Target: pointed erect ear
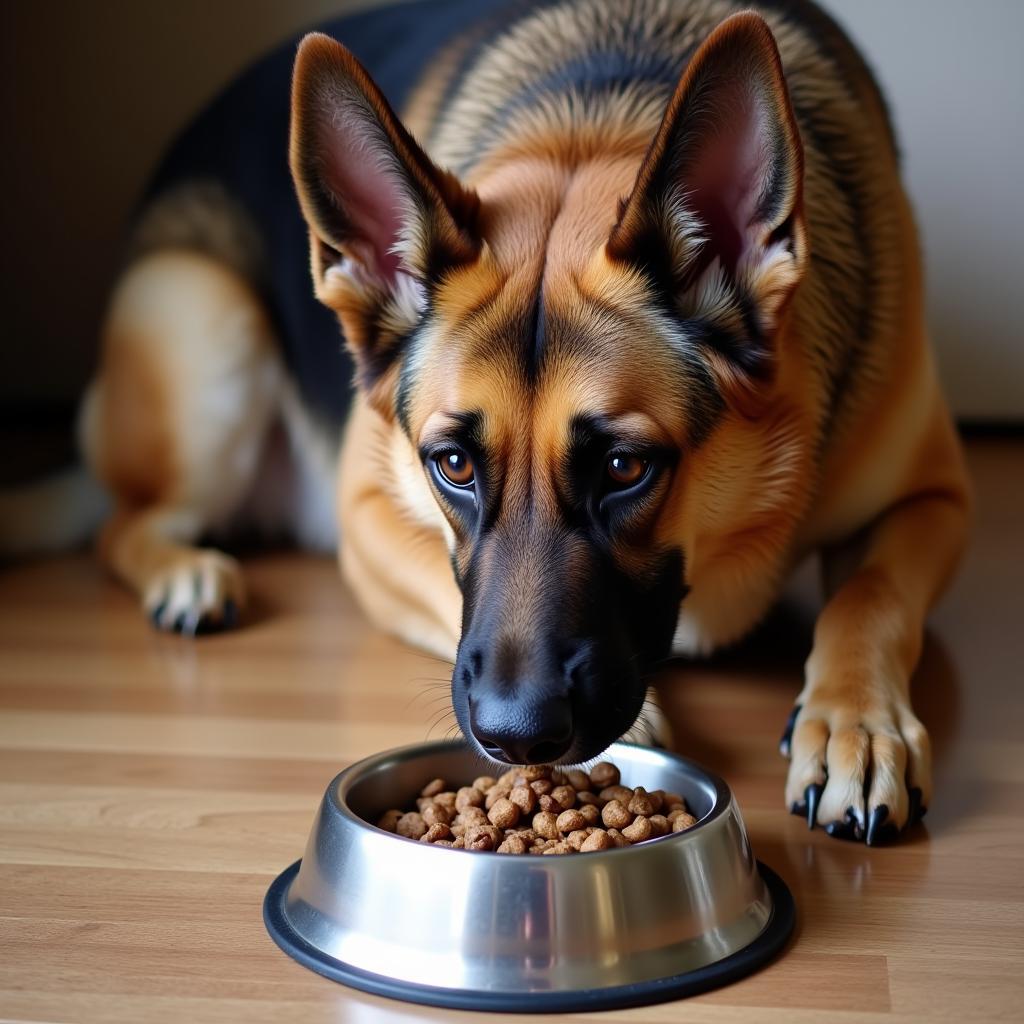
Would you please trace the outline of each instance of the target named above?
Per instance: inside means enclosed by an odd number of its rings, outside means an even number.
[[[299,47],[293,76],[290,161],[301,209],[311,231],[313,275],[318,297],[338,312],[347,342],[356,357],[359,381],[382,411],[390,404],[388,373],[423,308],[429,288],[451,267],[474,260],[481,246],[475,228],[479,203],[476,195],[434,164],[401,123],[361,63],[341,43],[315,32],[305,37]]]
[[[781,308],[799,279],[805,258],[805,234],[802,219],[803,152],[774,38],[764,19],[747,11],[726,19],[697,50],[684,72],[639,171],[633,192],[622,204],[607,245],[610,257],[646,267],[683,307],[727,286],[744,289],[757,312],[759,332],[771,333]]]

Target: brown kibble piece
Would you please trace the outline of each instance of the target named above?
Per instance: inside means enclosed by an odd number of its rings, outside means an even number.
[[[551,797],[558,802],[562,810],[568,810],[574,807],[576,800],[576,792],[570,785],[556,786],[552,791]]]
[[[511,768],[500,775],[494,785],[505,786],[510,790],[515,784],[516,779],[521,775],[521,768]]]
[[[577,791],[576,797],[577,803],[582,806],[585,805],[592,805],[598,807],[602,806],[604,802],[599,796],[588,790]]]
[[[435,778],[424,787],[419,794],[423,797],[433,797],[437,794],[445,790],[446,784],[444,780],[440,778]]]
[[[654,811],[653,804],[648,795],[646,790],[642,787],[637,787],[633,792],[631,797],[627,805],[627,809],[632,813],[636,815],[650,816]]]
[[[672,832],[678,832],[687,830],[697,823],[697,819],[690,814],[684,813],[676,817],[672,823]]]
[[[581,829],[585,828],[587,823],[581,812],[575,809],[568,809],[559,814],[556,820],[556,825],[559,831],[565,834]]]
[[[403,814],[402,810],[393,809],[385,812],[377,822],[377,827],[392,833],[396,832],[397,825]]]
[[[426,833],[428,827],[424,821],[422,815],[417,812],[410,812],[403,815],[398,821],[396,827],[396,831],[400,836],[417,840]]]
[[[533,817],[532,826],[537,835],[546,839],[557,839],[559,835],[557,823],[557,816],[553,813],[549,811],[541,811]]]
[[[484,804],[485,797],[484,793],[475,787],[462,787],[457,791],[455,799],[455,806],[457,810],[461,811],[470,806],[480,807]]]
[[[425,807],[421,812],[424,822],[430,827],[440,822],[446,826],[452,823],[454,813],[444,806],[434,802]]]
[[[588,774],[578,769],[571,769],[566,774],[569,784],[577,791],[590,789],[590,780]]]
[[[527,783],[540,780],[550,780],[552,777],[552,770],[550,766],[546,765],[529,765],[519,769],[519,773],[525,779]]]
[[[661,813],[664,808],[664,793],[661,789],[648,792],[648,796],[653,808],[652,813],[657,814]]]
[[[594,804],[584,804],[579,809],[579,811],[586,821],[588,825],[593,826],[598,824],[601,819],[600,809]]]
[[[519,835],[513,834],[506,836],[495,852],[520,855],[527,853],[528,845]]]
[[[464,837],[456,837],[452,844],[452,847],[455,848],[461,849],[465,848],[465,842]]]
[[[449,840],[452,834],[447,824],[439,822],[430,826],[423,836],[420,837],[420,842],[433,843],[439,840]]]
[[[480,825],[488,823],[488,819],[485,811],[481,807],[469,806],[459,812],[455,820],[458,823],[466,825]]]
[[[465,845],[467,849],[486,850],[492,850],[502,841],[503,837],[499,829],[490,825],[482,825],[468,829],[465,836]]]
[[[599,851],[611,848],[614,844],[612,839],[605,830],[595,829],[586,839],[579,849],[579,852],[586,853]]]
[[[547,855],[558,855],[570,853],[572,849],[564,842],[556,842],[546,847],[542,854]]]
[[[633,823],[622,830],[622,834],[631,844],[639,843],[651,838],[652,832],[652,828],[648,819],[638,814]]]
[[[537,797],[533,790],[528,786],[520,786],[513,788],[509,795],[509,800],[518,807],[523,816],[531,815],[535,810],[537,802]]]
[[[671,830],[671,824],[665,816],[658,814],[654,814],[649,817],[649,821],[651,825],[652,835],[656,837],[668,834]]]
[[[688,816],[688,812],[681,806],[674,806],[665,815],[670,822],[674,822],[679,816]]]
[[[497,800],[507,798],[513,787],[500,781],[496,785],[491,788],[486,795],[484,805],[487,810],[491,809]]]
[[[680,794],[668,791],[663,791],[663,813],[667,813],[667,811],[676,805],[680,806],[686,809],[686,803],[684,799]]]
[[[623,803],[617,800],[612,800],[602,808],[601,817],[605,826],[612,828],[622,829],[627,826],[632,822],[633,818]]]
[[[620,773],[618,768],[610,762],[600,762],[591,769],[589,776],[591,783],[599,790],[611,786],[619,785],[620,779]]]
[[[611,828],[607,830],[607,834],[613,846],[621,848],[630,845],[628,841],[624,838],[619,830],[615,828]]]
[[[453,791],[445,791],[438,794],[433,798],[435,802],[445,807],[454,813],[456,809],[455,804],[457,794]]]
[[[482,793],[484,793],[496,784],[496,779],[491,776],[484,775],[473,780],[471,788],[475,788]]]
[[[574,850],[578,852],[587,838],[589,834],[583,829],[570,832],[564,841]]]
[[[599,792],[600,799],[606,802],[613,800],[617,800],[627,806],[633,796],[633,791],[627,787],[617,785],[615,786],[606,787]]]
[[[511,828],[518,823],[520,816],[520,808],[508,798],[500,797],[488,811],[488,818],[492,824],[499,828]]]
[[[550,812],[556,814],[560,813],[563,809],[561,804],[553,795],[550,794],[541,796],[538,800],[538,805],[541,811]]]
[[[536,797],[540,797],[545,795],[549,795],[554,787],[552,781],[544,778],[539,780],[535,780],[529,783],[529,787]]]

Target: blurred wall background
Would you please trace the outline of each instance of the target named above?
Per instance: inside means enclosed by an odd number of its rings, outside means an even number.
[[[79,394],[94,359],[96,331],[117,259],[120,233],[134,199],[165,145],[211,95],[260,52],[326,15],[366,6],[371,0],[51,0],[0,0],[0,130],[5,156],[0,162],[3,303],[0,352],[0,409],[68,406]],[[904,150],[906,174],[926,242],[931,317],[944,381],[961,418],[1024,420],[1024,289],[1019,284],[1024,214],[1019,178],[1024,159],[1024,63],[1017,52],[1024,33],[1023,0],[822,0],[862,46],[889,96]]]

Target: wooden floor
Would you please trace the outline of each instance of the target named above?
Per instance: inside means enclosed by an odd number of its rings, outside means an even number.
[[[277,554],[248,560],[249,580],[256,602],[248,627],[233,635],[188,642],[152,632],[127,596],[82,556],[17,568],[0,577],[0,1019],[21,1021],[318,1022],[470,1019],[453,1011],[431,1011],[362,995],[315,976],[280,953],[262,929],[261,899],[273,875],[300,855],[321,791],[341,766],[383,748],[445,733],[445,667],[370,630],[342,589],[331,562]],[[919,712],[932,731],[937,755],[937,794],[925,823],[894,848],[871,849],[830,839],[782,810],[783,765],[775,744],[798,684],[807,645],[814,587],[804,586],[745,649],[712,663],[678,667],[662,687],[681,750],[723,773],[738,794],[756,854],[786,878],[799,904],[798,933],[778,962],[748,980],[692,1000],[599,1016],[622,1021],[912,1021],[1024,1020],[1024,620],[1024,442],[983,440],[970,445],[980,495],[976,537],[966,566],[933,620],[914,693]]]

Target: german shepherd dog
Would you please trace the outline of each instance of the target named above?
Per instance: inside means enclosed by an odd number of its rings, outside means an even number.
[[[105,327],[101,368],[84,405],[81,436],[90,468],[115,499],[99,545],[103,561],[137,593],[158,627],[188,632],[229,624],[245,600],[239,564],[197,540],[243,518],[290,524],[301,541],[337,545],[343,574],[366,612],[378,626],[453,662],[452,701],[462,732],[488,756],[509,763],[577,763],[593,757],[635,725],[651,668],[669,655],[703,654],[738,640],[765,615],[794,564],[821,551],[827,594],[789,729],[786,806],[839,837],[883,841],[914,820],[931,800],[929,739],[908,698],[927,612],[950,577],[966,538],[970,496],[960,447],[937,381],[923,314],[921,261],[887,110],[866,66],[835,23],[805,0],[559,0],[534,4],[457,0],[374,12],[337,28],[357,39],[376,26],[365,64],[328,34],[306,35],[293,62],[289,158],[301,219],[284,176],[284,133],[259,116],[222,118],[206,130],[241,168],[235,178],[182,155],[143,209]],[[286,103],[291,55],[259,80],[269,105]],[[402,120],[378,84],[390,72],[410,81],[388,89]],[[353,396],[340,357],[341,335],[354,368]],[[325,410],[333,401],[347,407],[344,429]],[[335,487],[338,528],[324,497]]]

